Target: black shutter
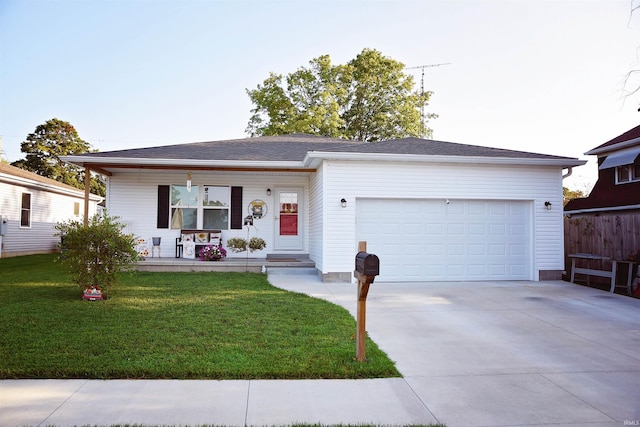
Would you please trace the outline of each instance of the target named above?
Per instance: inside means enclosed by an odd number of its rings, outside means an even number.
[[[242,197],[243,187],[231,187],[231,229],[242,229],[243,225],[243,199]]]
[[[169,202],[170,190],[170,186],[166,185],[159,185],[158,188],[157,211],[157,229],[165,229],[169,228],[169,209],[170,207]]]

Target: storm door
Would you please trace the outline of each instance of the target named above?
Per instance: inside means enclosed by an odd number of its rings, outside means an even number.
[[[275,237],[274,249],[277,251],[296,250],[302,250],[302,207],[302,189],[295,189],[287,188],[276,190]]]

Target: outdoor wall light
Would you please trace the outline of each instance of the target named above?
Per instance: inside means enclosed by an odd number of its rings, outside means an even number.
[[[189,192],[191,192],[192,178],[192,173],[190,170],[187,174],[187,185],[186,185],[188,193]]]
[[[267,196],[271,196],[271,190],[269,187],[266,191]]]
[[[347,206],[347,202],[345,198],[342,198],[340,202],[342,208],[346,208]]]
[[[551,210],[552,208],[552,203],[549,201],[545,201],[544,205],[547,210]]]

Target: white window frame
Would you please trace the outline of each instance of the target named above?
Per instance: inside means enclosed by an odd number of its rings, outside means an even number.
[[[623,165],[615,167],[615,184],[617,185],[622,184],[626,184],[634,182],[640,182],[640,166],[636,163],[631,164]],[[620,178],[623,171],[622,170],[624,167],[626,170],[626,180],[621,180]],[[636,173],[636,169],[638,169],[638,173]]]
[[[204,229],[204,210],[227,210],[227,227],[221,230],[230,230],[231,212],[231,186],[227,185],[192,185],[191,192],[196,192],[196,204],[178,205],[174,204],[172,194],[173,196],[174,187],[186,188],[184,185],[172,184],[170,188],[170,204],[169,208],[170,224],[170,229],[180,229],[191,228],[189,227],[173,227],[174,218],[173,217],[174,209],[196,209],[196,229]],[[223,205],[205,205],[205,190],[207,191],[212,188],[222,188],[226,189],[226,200],[223,201]]]
[[[198,213],[199,224],[199,228],[204,228],[204,210],[227,210],[227,224],[226,228],[222,228],[222,230],[230,230],[231,200],[231,187],[227,185],[202,185],[202,192],[201,197],[198,199],[201,200],[200,207]],[[222,201],[223,205],[206,205],[205,202],[209,199],[205,197],[207,191],[213,188],[226,189],[226,199]]]
[[[20,228],[31,228],[32,221],[33,201],[33,194],[29,192],[21,192],[20,205]],[[24,206],[24,198],[25,194],[29,196],[29,205],[26,209]],[[28,224],[24,225],[23,222],[23,215],[25,211],[28,213]]]
[[[186,189],[185,185],[174,184],[170,186],[170,204],[169,208],[170,222],[170,229],[178,229],[192,228],[190,227],[184,227],[184,221],[180,227],[173,227],[174,219],[174,209],[196,209],[196,229],[198,226],[198,204],[202,202],[200,202],[200,198],[198,192],[200,187],[196,185],[192,185],[190,194],[197,193],[195,194],[196,200],[196,204],[192,205],[188,199],[186,204],[173,204],[174,200],[173,195],[174,187],[178,187],[182,189]]]

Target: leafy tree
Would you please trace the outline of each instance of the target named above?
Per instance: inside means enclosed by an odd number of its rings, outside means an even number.
[[[426,127],[426,120],[438,117],[434,114],[426,114],[425,121],[425,135],[422,135],[421,108],[427,104],[432,93],[428,92],[421,94],[413,90],[413,77],[403,72],[404,64],[384,56],[376,50],[365,49],[346,65],[332,65],[328,54],[311,60],[308,68],[302,67],[286,76],[273,73],[253,90],[246,90],[254,106],[246,131],[252,136],[306,133],[371,142],[410,136],[431,136],[432,130]]]
[[[579,190],[571,190],[567,187],[563,187],[563,206],[567,204],[569,201],[573,199],[586,197],[585,193],[583,191]]]
[[[26,140],[21,143],[21,151],[26,154],[25,158],[12,163],[12,165],[41,175],[80,189],[84,189],[84,170],[76,166],[65,164],[60,158],[61,156],[79,154],[94,151],[89,143],[81,139],[76,130],[70,123],[54,118],[36,127],[35,131],[27,136]],[[106,193],[104,185],[98,178],[91,176],[91,191],[103,197]]]
[[[93,216],[85,227],[83,221],[71,220],[59,223],[55,227],[61,239],[59,260],[68,268],[73,277],[74,282],[84,289],[90,286],[97,286],[101,288],[104,295],[108,296],[110,288],[115,279],[117,273],[132,267],[138,257],[134,243],[134,236],[121,233],[125,225],[118,222],[119,217],[111,217],[105,213],[101,216],[97,214]]]

